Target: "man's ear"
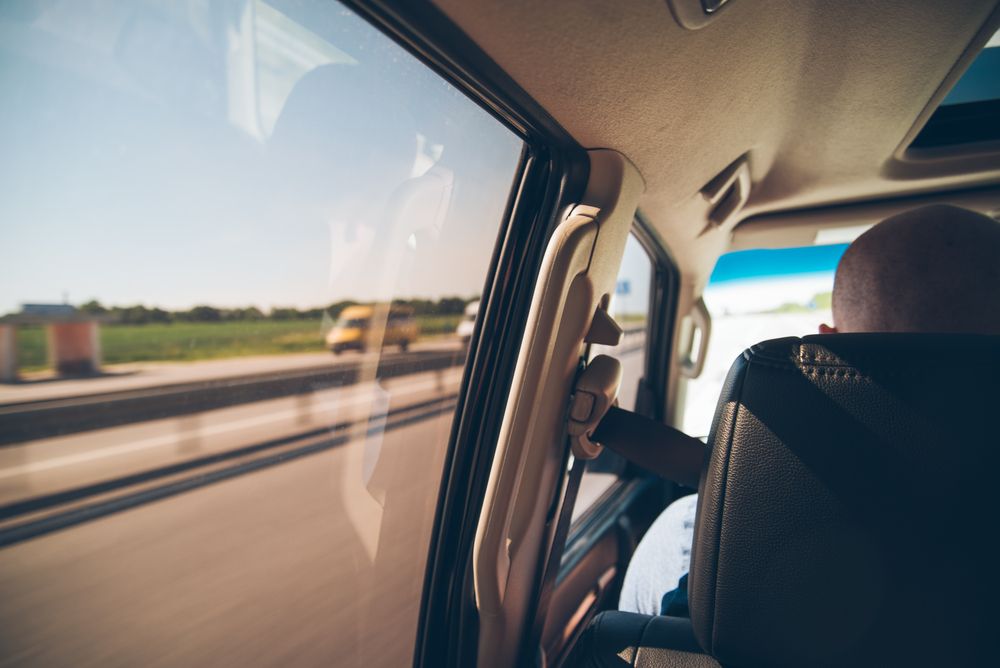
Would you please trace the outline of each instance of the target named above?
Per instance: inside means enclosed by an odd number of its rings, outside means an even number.
[[[839,332],[836,327],[828,325],[822,322],[819,326],[819,334],[835,334]]]

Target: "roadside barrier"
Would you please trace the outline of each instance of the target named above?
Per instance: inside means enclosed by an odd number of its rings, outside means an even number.
[[[353,385],[360,381],[367,362],[359,361],[333,363],[315,367],[172,385],[0,406],[0,446],[63,435],[153,420],[175,417],[243,404]],[[459,366],[464,363],[465,355],[461,350],[419,351],[382,357],[375,372],[376,377],[383,379]]]

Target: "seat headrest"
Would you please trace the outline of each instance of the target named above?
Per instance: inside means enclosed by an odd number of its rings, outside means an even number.
[[[703,648],[725,665],[895,665],[901,662],[951,664],[978,657],[992,638],[995,609],[992,538],[997,522],[997,415],[1000,411],[1000,337],[973,335],[885,334],[837,334],[766,341],[747,350],[734,364],[724,386],[710,436],[711,456],[702,477],[690,581],[690,607],[696,636]]]

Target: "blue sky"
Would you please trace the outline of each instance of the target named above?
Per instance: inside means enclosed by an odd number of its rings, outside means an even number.
[[[741,251],[726,254],[720,258],[711,275],[709,283],[715,285],[732,282],[766,278],[788,277],[798,275],[832,273],[848,244],[829,245],[779,249],[768,249]]]
[[[0,314],[18,310],[20,303],[98,300],[107,305],[147,305],[179,310],[196,304],[314,307],[349,298],[361,300],[479,294],[482,288],[523,146],[519,138],[406,52],[336,3],[295,6],[309,15],[293,20],[258,2],[248,6],[255,16],[222,26],[195,3],[138,2],[102,4],[97,15],[89,3],[64,3],[53,9],[42,24],[13,27],[0,57],[0,230]],[[325,27],[336,45],[303,28],[302,24]]]

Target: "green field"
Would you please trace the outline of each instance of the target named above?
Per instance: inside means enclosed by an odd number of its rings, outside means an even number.
[[[325,347],[322,323],[318,320],[301,320],[279,321],[261,320],[255,321],[208,323],[182,323],[135,325],[103,325],[100,331],[103,363],[108,364],[149,361],[186,361],[258,355],[322,351]],[[17,331],[19,367],[26,372],[47,368],[45,330],[40,327],[22,327]],[[417,316],[422,338],[450,334],[458,324],[461,315]]]

